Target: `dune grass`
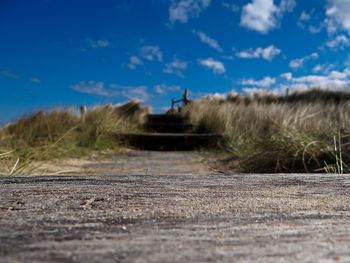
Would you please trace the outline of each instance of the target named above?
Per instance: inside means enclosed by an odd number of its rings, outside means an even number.
[[[246,97],[238,95],[229,97],[225,100],[206,97],[198,101],[194,101],[183,108],[182,112],[189,117],[197,132],[222,133],[225,139],[221,142],[221,149],[230,153],[232,160],[237,163],[237,172],[322,172],[326,162],[329,168],[334,168],[337,164],[337,154],[334,150],[334,135],[338,134],[342,142],[342,162],[350,163],[350,93],[314,89],[307,92],[296,93],[289,96],[279,96],[263,93]]]
[[[109,105],[90,108],[86,113],[78,114],[72,109],[56,108],[47,112],[43,111],[39,111],[31,115],[23,117],[15,122],[8,125],[0,130],[0,174],[10,175],[14,174],[29,173],[35,170],[36,166],[30,165],[33,161],[44,161],[66,157],[76,157],[86,155],[93,151],[116,150],[120,149],[120,145],[117,139],[116,134],[124,132],[136,131],[140,129],[144,117],[149,111],[149,107],[141,107],[140,102],[133,100],[118,106]]]
[[[350,93],[315,89],[307,92],[294,93],[288,96],[277,96],[266,93],[255,94],[250,96],[231,95],[224,99],[215,99],[207,97],[192,102],[182,108],[181,113],[189,117],[190,122],[194,124],[194,132],[203,133],[222,133],[223,137],[219,149],[229,154],[231,163],[235,164],[236,172],[310,172],[349,173],[350,153]],[[117,134],[125,132],[136,132],[141,131],[145,115],[150,112],[148,107],[141,107],[139,102],[134,100],[118,106],[109,105],[91,108],[79,114],[73,109],[56,108],[50,111],[40,111],[24,117],[0,130],[0,174],[7,175],[33,173],[37,167],[38,161],[44,162],[63,159],[67,157],[80,157],[96,153],[100,154],[108,150],[117,151],[121,149]]]

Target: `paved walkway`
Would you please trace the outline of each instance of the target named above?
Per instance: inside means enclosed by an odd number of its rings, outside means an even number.
[[[182,174],[175,172],[179,164],[168,162],[169,173],[159,172],[159,168],[145,172],[141,166],[139,172],[115,173],[106,172],[98,175],[0,177],[0,262],[269,262],[350,262],[350,176],[294,174],[276,174],[272,175],[250,174],[245,175],[233,174],[194,173]],[[189,162],[197,163],[190,158],[191,154],[187,153]],[[155,166],[160,164],[153,160]],[[135,166],[141,165],[134,161]]]

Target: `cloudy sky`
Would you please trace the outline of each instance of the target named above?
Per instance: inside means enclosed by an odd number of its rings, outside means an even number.
[[[123,102],[136,97],[153,106],[154,112],[161,112],[170,106],[171,97],[180,98],[185,88],[190,89],[190,98],[198,98],[206,94],[237,92],[248,94],[260,89],[267,89],[277,93],[284,93],[287,88],[303,90],[315,86],[337,89],[347,89],[350,82],[350,0],[141,0],[0,0],[0,86],[2,92],[0,98],[0,124],[9,121],[29,111],[57,106],[73,106]]]

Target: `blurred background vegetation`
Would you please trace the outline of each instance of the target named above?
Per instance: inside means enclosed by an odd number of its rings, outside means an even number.
[[[330,168],[335,166],[339,160],[339,147],[334,151],[335,135],[341,148],[341,160],[347,173],[347,165],[350,161],[350,93],[335,91],[315,89],[308,91],[279,96],[263,92],[248,96],[229,95],[226,99],[208,96],[190,103],[182,108],[179,114],[186,116],[194,126],[194,133],[221,133],[223,137],[216,150],[226,153],[230,157],[226,160],[236,172],[323,172],[326,164]],[[100,106],[77,112],[73,109],[56,108],[49,111],[39,111],[7,125],[0,130],[0,174],[15,174],[28,173],[34,168],[31,162],[85,156],[95,152],[101,153],[106,150],[119,151],[122,146],[117,134],[132,132],[142,132],[145,117],[150,111],[150,106],[142,107],[139,101],[133,100],[124,104]]]
[[[296,92],[290,95],[279,96],[263,92],[254,94],[249,96],[231,95],[224,99],[207,96],[184,107],[183,112],[195,125],[197,131],[204,133],[223,133],[224,139],[220,145],[222,150],[230,153],[231,159],[235,164],[235,170],[239,172],[322,172],[325,163],[335,165],[337,154],[334,149],[334,136],[339,137],[342,148],[342,160],[345,166],[350,162],[350,93],[317,89],[303,92]]]
[[[71,109],[57,108],[47,112],[39,111],[31,115],[20,118],[18,121],[9,124],[0,130],[0,173],[5,174],[16,174],[24,171],[29,172],[28,165],[34,161],[45,161],[70,157],[76,157],[88,155],[93,151],[100,151],[109,150],[118,151],[121,147],[117,139],[117,134],[125,132],[138,132],[141,128],[143,120],[146,114],[150,112],[150,107],[142,107],[140,102],[135,99],[124,104],[116,106],[111,105],[101,106],[97,106],[87,110],[83,108],[80,114]]]

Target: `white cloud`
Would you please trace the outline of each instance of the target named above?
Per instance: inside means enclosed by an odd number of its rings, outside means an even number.
[[[138,99],[146,101],[151,97],[147,90],[147,86],[122,86],[115,84],[109,84],[107,88],[103,81],[98,82],[92,81],[84,82],[86,81],[82,81],[78,83],[80,84],[72,85],[71,84],[70,88],[76,91],[83,93],[91,94],[108,97],[124,97],[128,99]]]
[[[332,64],[317,64],[312,70],[313,73],[322,73],[326,74],[330,72],[329,71],[335,66]]]
[[[129,68],[132,69],[136,69],[136,66],[139,65],[143,65],[142,59],[141,61],[137,56],[131,56],[130,59],[130,63],[128,65]]]
[[[279,20],[281,20],[285,12],[292,12],[296,4],[294,0],[282,0],[279,6],[275,5],[273,0],[252,0],[252,2],[244,6],[242,12],[241,16],[240,25],[249,29],[257,31],[264,34],[270,30],[279,26]]]
[[[348,68],[350,68],[350,53],[347,58],[344,62],[344,65]]]
[[[265,88],[269,92],[271,92],[279,94],[283,94],[287,91],[292,92],[297,90],[301,91],[306,90],[317,87],[322,89],[339,90],[350,91],[350,67],[346,67],[343,71],[334,70],[323,74],[313,74],[296,77],[295,78],[291,72],[280,74],[278,78],[266,77],[261,80],[248,79],[241,81],[241,85],[253,86],[251,88],[245,87],[241,90],[248,94],[250,94],[265,91],[261,88]],[[335,67],[331,64],[325,64],[319,66],[324,69]],[[271,86],[277,87],[271,90]]]
[[[192,32],[197,35],[199,36],[201,42],[208,44],[211,47],[215,49],[220,52],[224,51],[222,49],[216,40],[211,38],[204,33],[193,30]]]
[[[249,96],[251,95],[258,94],[269,94],[274,92],[271,90],[263,89],[254,87],[252,88],[242,88],[243,93],[244,93]]]
[[[292,73],[291,72],[287,72],[280,75],[280,76],[286,79],[287,80],[291,80],[292,78]]]
[[[339,35],[335,38],[334,39],[327,42],[326,41],[326,46],[334,50],[339,50],[337,49],[343,50],[344,48],[345,47],[350,45],[350,41],[348,37],[347,38],[344,34],[340,34],[342,35]]]
[[[220,93],[217,93],[213,94],[211,98],[214,100],[225,100],[227,96],[227,94],[223,93],[225,94]]]
[[[117,89],[122,89],[123,87],[119,85],[115,84],[110,84],[108,85],[110,88]]]
[[[278,15],[281,16],[286,12],[293,12],[294,8],[295,8],[296,4],[295,0],[281,0],[278,12]]]
[[[38,78],[32,77],[31,77],[28,79],[32,82],[39,83],[41,82]]]
[[[232,56],[223,56],[225,55],[221,56],[223,58],[227,60],[234,60],[234,57]]]
[[[305,26],[304,23],[305,21],[309,21],[311,18],[311,16],[307,13],[304,11],[303,10],[297,22],[297,25],[302,28],[306,27]]]
[[[0,72],[0,74],[16,79],[19,79],[23,77],[19,75],[12,72],[8,70],[4,70]],[[27,80],[31,81],[29,82],[39,83],[41,82],[40,79],[33,77],[29,77]]]
[[[175,74],[181,77],[185,77],[184,76],[182,71],[186,69],[187,69],[187,62],[183,61],[180,60],[175,57],[173,62],[166,64],[164,70],[163,68],[163,72],[170,74]]]
[[[155,85],[157,86],[153,86],[155,87],[153,88],[156,93],[164,95],[166,94],[165,89],[160,85]]]
[[[289,66],[294,69],[298,69],[298,68],[302,67],[305,62],[311,59],[316,59],[318,58],[318,54],[316,53],[312,53],[311,55],[300,58],[295,59],[290,61]]]
[[[202,59],[198,60],[198,62],[199,64],[207,68],[212,70],[214,73],[219,74],[225,73],[226,71],[224,64],[222,62],[215,60],[212,58],[207,58],[209,59],[201,60]]]
[[[7,70],[5,70],[1,72],[1,74],[9,77],[17,79],[20,78],[20,75],[19,75]]]
[[[88,39],[86,40],[90,47],[95,48],[104,47],[108,47],[110,44],[110,42],[106,40],[97,40],[97,41],[92,39]]]
[[[291,61],[290,60],[289,66],[294,69],[296,69],[302,66],[305,60],[305,58],[298,58],[300,59],[295,59]]]
[[[267,88],[276,83],[276,79],[268,76],[266,76],[266,77],[262,79],[257,81],[257,80],[252,79],[252,78],[241,81],[241,84],[244,85],[256,86],[263,87]]]
[[[301,15],[298,20],[299,21],[307,21],[311,19],[311,16],[304,11],[303,11]]]
[[[151,61],[158,60],[156,61],[162,62],[163,58],[163,55],[161,51],[159,46],[152,46],[148,45],[150,46],[144,46],[140,48],[139,47],[138,56],[134,56],[134,55],[130,57],[130,62],[126,65],[131,69],[136,69],[137,66],[144,65],[144,63],[140,58]]]
[[[277,48],[273,45],[268,46],[270,47],[262,48],[260,47],[254,50],[255,49],[250,48],[250,49],[238,52],[236,52],[236,56],[242,58],[252,59],[253,58],[263,58],[270,61],[276,56],[281,53],[281,50]]]
[[[172,0],[172,3],[169,9],[169,19],[171,23],[176,23],[174,22],[178,21],[182,23],[187,23],[190,18],[194,17],[198,17],[201,12],[206,8],[209,6],[211,0]]]
[[[129,99],[138,99],[144,101],[145,101],[149,100],[151,96],[150,95],[147,91],[147,86],[138,86],[136,87],[130,86],[126,87],[124,87],[122,93],[123,96]]]
[[[311,87],[320,87],[325,88],[329,87],[336,88],[343,87],[343,88],[348,86],[350,82],[349,81],[349,80],[343,78],[343,75],[341,78],[337,78],[337,74],[332,73],[334,74],[332,75],[309,75],[297,78],[293,78],[293,81],[297,83],[302,83],[306,84]]]
[[[225,2],[223,2],[222,5],[223,6],[226,8],[227,8],[233,11],[234,12],[238,12],[240,9],[241,8],[237,5]]]
[[[104,87],[104,82],[100,81],[101,82],[90,81],[88,82],[82,81],[78,84],[70,86],[70,88],[74,90],[82,93],[93,94],[103,96],[107,96],[114,97],[118,95],[119,95],[119,91],[109,90]]]
[[[316,34],[320,32],[324,27],[324,24],[322,23],[317,27],[316,27],[312,25],[309,26],[308,29],[311,34]]]
[[[341,72],[334,70],[329,73],[329,77],[333,78],[334,79],[343,79],[347,78],[349,72]]]
[[[307,28],[310,33],[312,34],[316,34],[320,32],[326,25],[324,21],[320,22],[318,26],[310,24],[312,17],[315,11],[315,9],[312,9],[308,14],[306,11],[302,11],[302,12],[299,18],[298,17],[297,25],[302,28]],[[316,17],[317,19],[317,14]]]
[[[349,35],[350,33],[350,1],[346,0],[328,0],[327,6],[326,9],[326,15],[327,17],[325,21],[327,25],[327,29],[329,33],[333,33],[339,30],[344,30],[348,32]]]
[[[139,49],[139,56],[147,60],[152,61],[156,59],[160,62],[162,62],[163,56],[162,52],[160,51],[160,47],[158,46],[144,46]]]
[[[346,69],[342,71],[338,71],[334,70],[326,74],[318,75],[309,75],[298,77],[292,77],[292,74],[287,80],[287,84],[282,84],[279,86],[285,89],[288,88],[292,91],[297,89],[300,90],[304,90],[312,88],[317,87],[325,89],[333,89],[338,90],[340,89],[345,90],[349,90],[350,84],[350,69],[346,67]]]
[[[321,64],[317,64],[312,70],[312,73],[316,73],[324,71],[323,70],[323,68]]]
[[[181,87],[176,85],[168,86],[165,84],[159,84],[161,85],[157,85],[153,87],[154,91],[157,93],[162,95],[166,95],[168,91],[172,92],[181,90]]]
[[[262,33],[266,33],[272,28],[276,27],[277,22],[274,14],[277,12],[277,7],[274,5],[273,0],[253,0],[252,2],[243,7],[243,11],[242,12],[240,25],[250,29],[258,31]]]

